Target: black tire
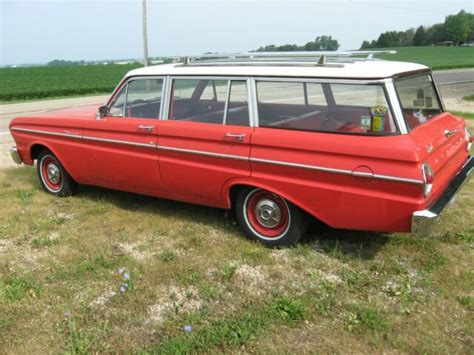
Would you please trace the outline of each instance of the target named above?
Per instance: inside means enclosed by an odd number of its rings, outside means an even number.
[[[247,236],[260,242],[268,246],[289,246],[295,244],[306,231],[308,224],[307,215],[297,207],[276,194],[257,188],[245,188],[240,190],[235,201],[235,211],[238,222],[240,226]]]
[[[40,183],[44,191],[59,197],[67,197],[72,195],[77,191],[78,185],[66,171],[54,154],[48,150],[43,150],[38,154],[37,165],[37,172]]]

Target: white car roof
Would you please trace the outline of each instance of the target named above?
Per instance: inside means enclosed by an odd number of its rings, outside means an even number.
[[[319,66],[282,64],[284,63],[265,65],[240,65],[237,63],[227,63],[224,65],[184,65],[180,63],[156,65],[136,69],[128,72],[126,76],[143,76],[154,75],[158,76],[169,75],[212,76],[257,76],[292,77],[337,78],[352,79],[378,79],[387,78],[416,71],[429,70],[427,66],[414,63],[377,60],[368,60],[349,63],[344,63],[337,66],[331,65]]]

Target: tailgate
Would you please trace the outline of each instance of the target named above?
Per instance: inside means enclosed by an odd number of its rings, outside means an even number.
[[[441,194],[465,163],[468,158],[466,131],[466,126],[463,119],[447,113],[443,113],[412,130],[409,134],[415,139],[420,150],[420,156],[422,163],[429,164],[434,173],[433,186],[431,193],[427,201],[428,205]]]

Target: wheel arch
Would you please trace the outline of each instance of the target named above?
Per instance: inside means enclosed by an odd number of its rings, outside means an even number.
[[[69,167],[65,164],[64,159],[62,159],[55,149],[52,148],[49,144],[42,142],[35,142],[30,145],[30,146],[28,150],[32,164],[34,160],[38,159],[39,155],[41,151],[46,150],[50,151],[58,160],[63,167],[73,180],[77,181],[75,177],[71,174]]]
[[[324,223],[326,223],[325,220],[321,219],[318,212],[314,207],[306,206],[300,201],[287,193],[262,182],[256,182],[251,180],[243,179],[233,180],[224,185],[223,190],[223,195],[226,204],[229,209],[234,208],[234,204],[238,193],[241,189],[248,188],[257,188],[269,191],[282,197],[291,203],[296,206],[309,215],[315,218]]]

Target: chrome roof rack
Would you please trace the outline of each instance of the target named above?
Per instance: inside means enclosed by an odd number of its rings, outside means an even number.
[[[287,52],[259,52],[237,53],[213,53],[198,55],[188,55],[171,57],[177,62],[184,66],[222,66],[237,65],[241,66],[262,65],[280,65],[289,66],[287,65],[300,66],[304,65],[313,66],[342,67],[344,63],[352,63],[358,61],[377,60],[373,55],[382,54],[396,54],[395,50],[381,50],[377,51],[309,51]]]

